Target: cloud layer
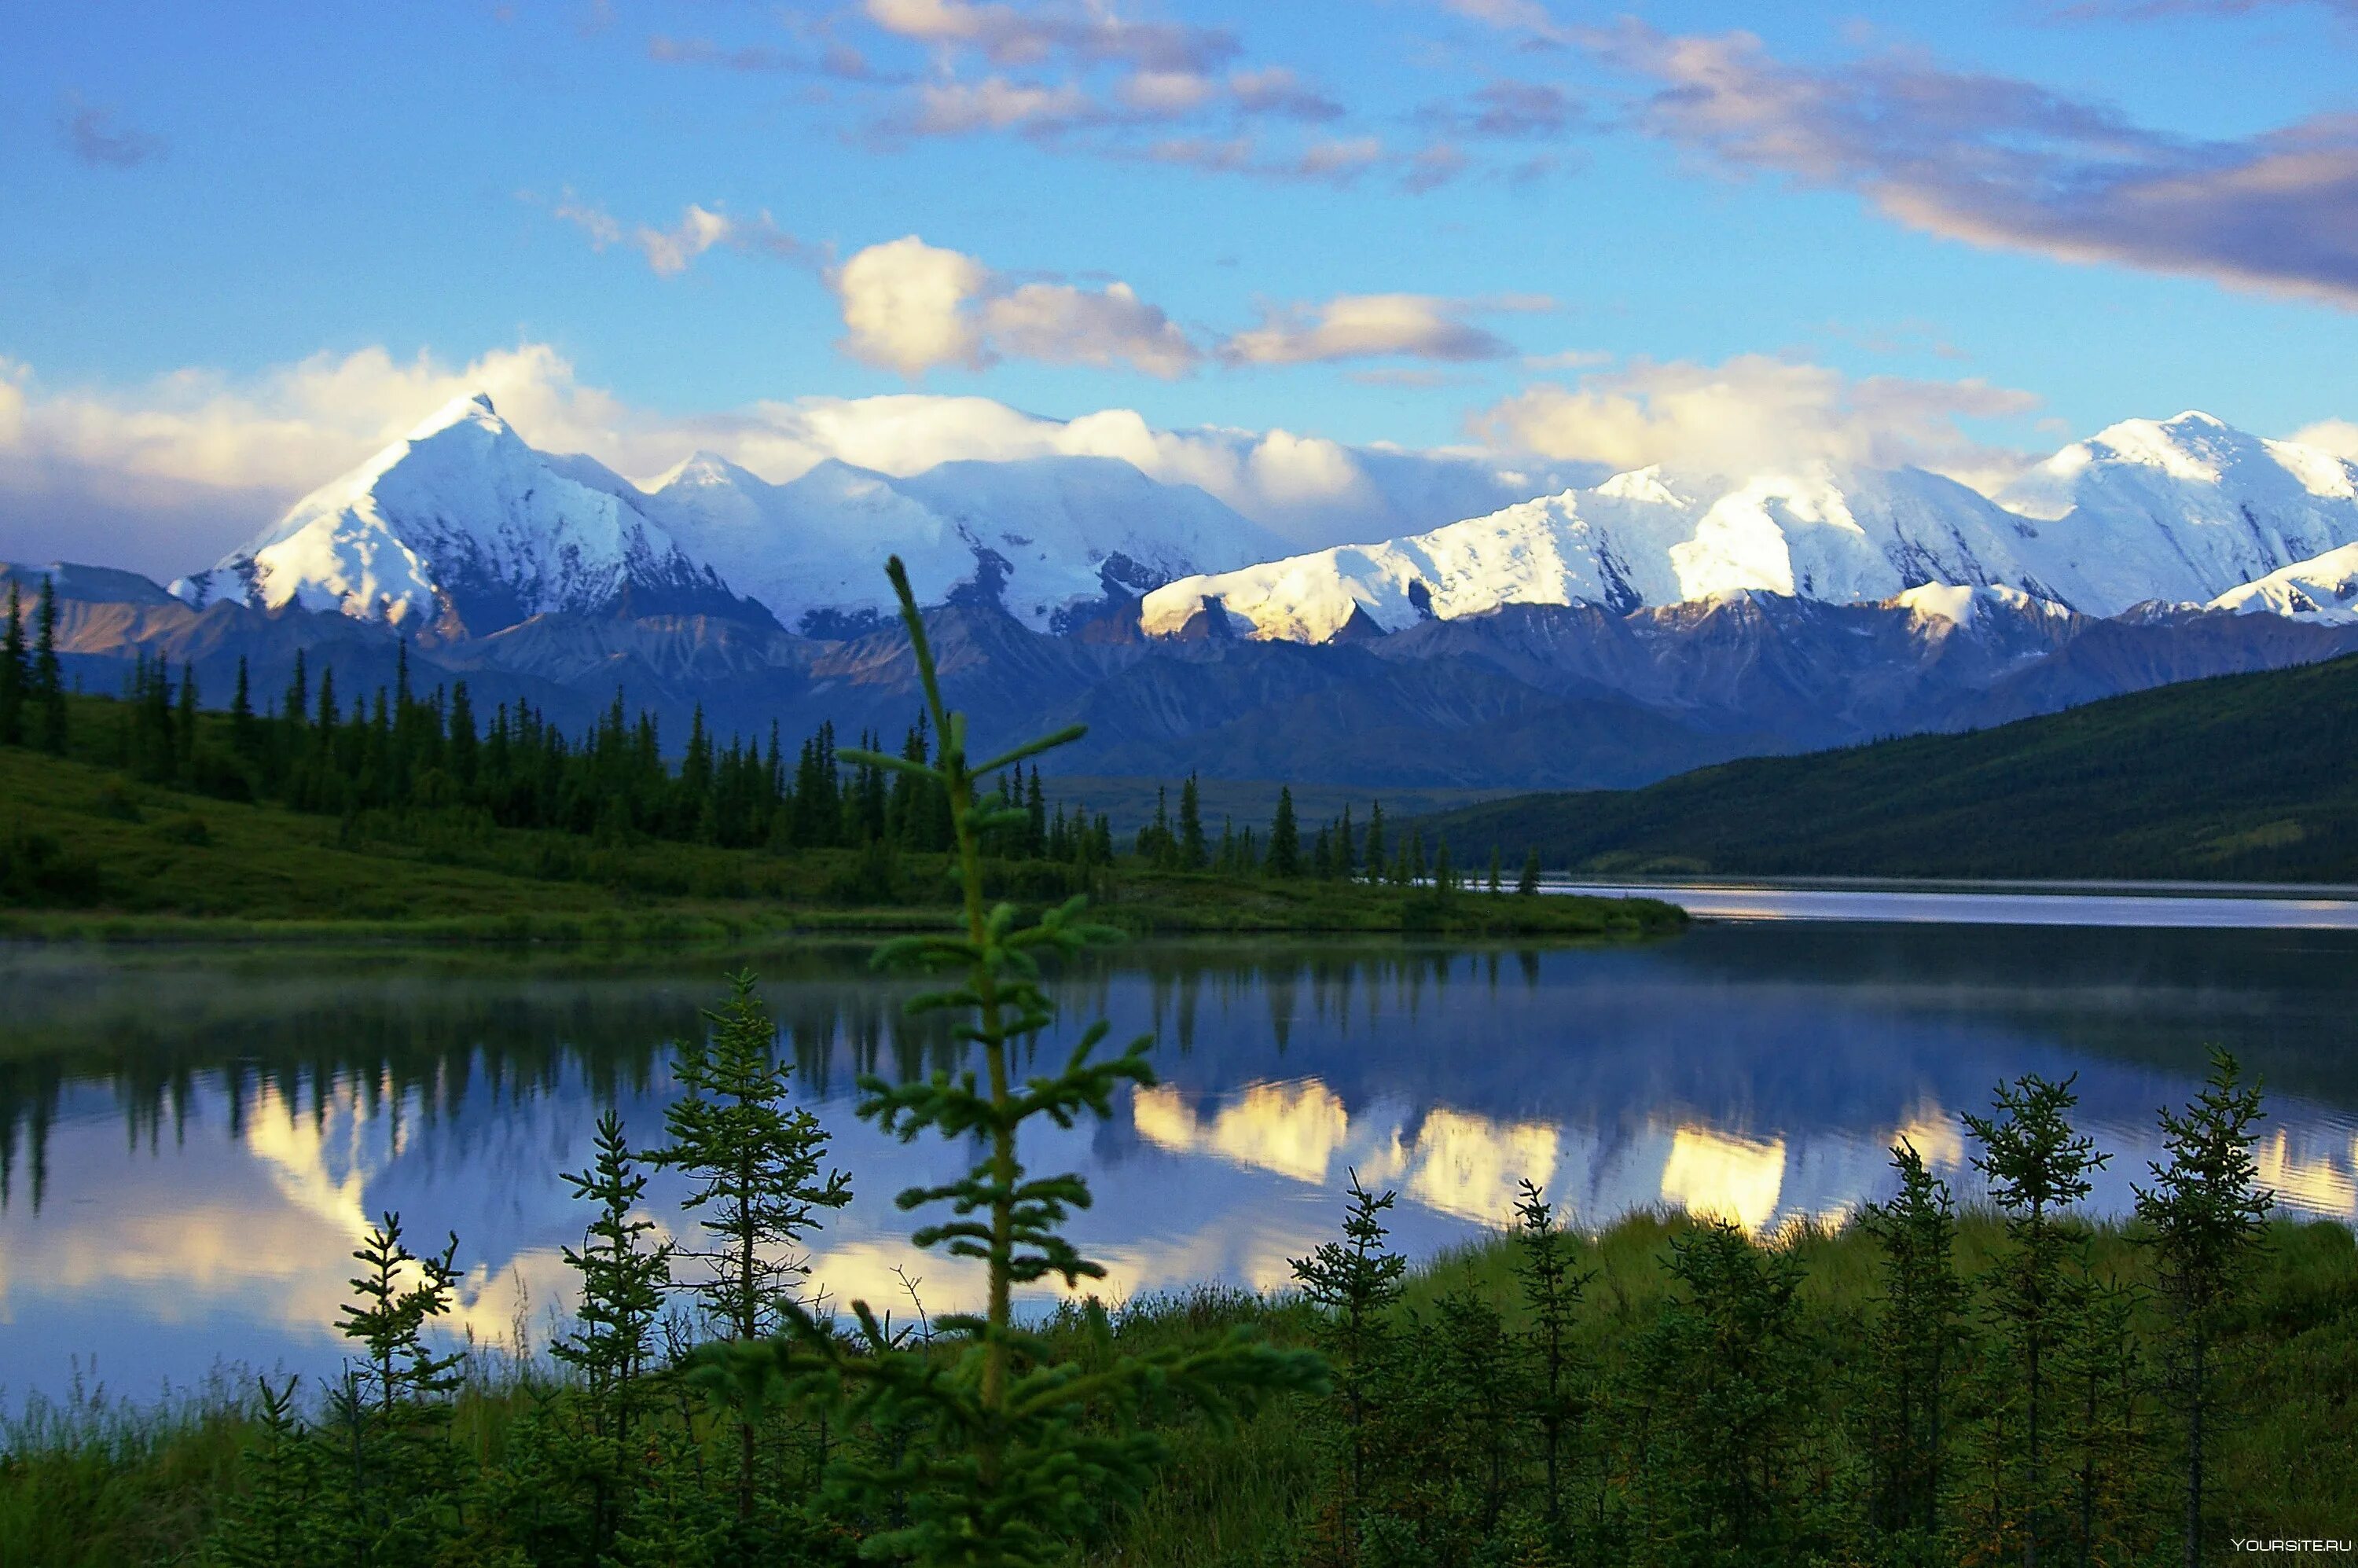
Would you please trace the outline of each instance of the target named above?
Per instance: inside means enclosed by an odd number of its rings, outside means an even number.
[[[1471,416],[1468,432],[1493,448],[1626,470],[1660,463],[1738,473],[1814,461],[1874,467],[1922,466],[1989,489],[2020,468],[2023,454],[1973,438],[1960,420],[2020,416],[2039,406],[2034,395],[1975,381],[1938,382],[1884,376],[1854,379],[1823,366],[1747,353],[1715,365],[1641,360],[1586,375],[1572,385],[1542,383]]]
[[[1886,54],[1821,70],[1777,59],[1754,35],[1668,36],[1635,22],[1583,38],[1599,58],[1656,84],[1632,115],[1640,129],[1737,173],[1775,172],[1807,184],[1856,189],[1898,222],[1945,237],[2083,263],[2113,263],[2358,307],[2358,115],[2317,115],[2241,138],[2190,139],[2137,124],[2112,107],[2005,76],[1949,70],[1909,55]]]
[[[398,438],[422,416],[456,397],[482,390],[533,444],[552,452],[585,452],[625,474],[650,481],[698,449],[718,452],[776,481],[789,481],[827,457],[899,475],[918,472],[944,461],[1072,455],[1121,458],[1160,481],[1196,484],[1306,547],[1433,526],[1588,476],[1544,464],[1500,463],[1476,451],[1422,452],[1353,446],[1285,430],[1157,429],[1133,411],[1114,407],[1065,421],[1029,415],[988,398],[907,395],[854,399],[811,397],[687,416],[655,414],[581,382],[568,360],[546,344],[525,343],[452,365],[424,355],[399,361],[380,349],[314,357],[243,381],[190,370],[112,392],[44,387],[27,366],[0,360],[0,558],[92,560],[168,577],[216,560],[299,497]],[[992,330],[1020,338],[1030,306],[1018,287]]]

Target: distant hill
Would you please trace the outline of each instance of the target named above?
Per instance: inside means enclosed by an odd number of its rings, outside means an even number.
[[[1461,858],[1498,843],[1511,864],[1534,847],[1547,867],[1621,872],[1961,877],[2158,878],[2327,881],[2358,880],[2358,656],[2305,667],[2187,682],[1967,734],[1911,737],[1804,756],[1757,759],[1704,768],[1632,791],[1520,795],[1425,817],[1426,838],[1446,835]]]

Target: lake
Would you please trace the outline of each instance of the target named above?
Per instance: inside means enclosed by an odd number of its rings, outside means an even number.
[[[2115,1157],[2093,1202],[2119,1213],[2158,1150],[2151,1113],[2192,1093],[2213,1043],[2234,1048],[2270,1086],[2261,1169],[2290,1211],[2358,1222],[2358,932],[2294,929],[2145,929],[1817,922],[1710,924],[1650,946],[1535,949],[1305,941],[1134,945],[1060,976],[1067,1032],[1102,1011],[1120,1038],[1152,1031],[1161,1087],[1120,1097],[1111,1122],[1040,1140],[1033,1165],[1087,1172],[1098,1202],[1074,1227],[1118,1295],[1212,1279],[1271,1287],[1338,1222],[1347,1172],[1399,1190],[1398,1245],[1426,1256],[1502,1223],[1525,1176],[1588,1222],[1666,1202],[1727,1216],[1764,1235],[1800,1217],[1835,1217],[1888,1191],[1886,1146],[1904,1133],[1962,1190],[1975,1191],[1960,1111],[1983,1109],[1993,1084],[2026,1071],[2078,1075],[2082,1122]],[[394,1208],[421,1242],[458,1232],[466,1329],[488,1341],[542,1340],[567,1300],[561,1252],[584,1223],[557,1173],[583,1166],[597,1108],[616,1104],[638,1141],[656,1139],[670,1087],[666,1042],[691,1029],[737,955],[56,948],[0,947],[0,1401],[63,1390],[76,1367],[134,1399],[225,1367],[332,1370],[351,1250],[368,1218]],[[814,1247],[815,1277],[833,1296],[910,1310],[904,1274],[933,1313],[975,1299],[972,1272],[910,1249],[893,1191],[951,1173],[962,1153],[881,1137],[851,1114],[855,1073],[918,1074],[957,1059],[942,1029],[902,1022],[906,986],[870,976],[857,950],[811,945],[749,955],[858,1197]],[[674,1222],[678,1184],[658,1178],[650,1209]]]

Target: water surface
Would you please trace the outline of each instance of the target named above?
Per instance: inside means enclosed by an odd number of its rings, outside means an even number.
[[[2082,891],[2061,884],[1996,884],[1970,891],[1890,886],[1848,886],[1659,882],[1583,881],[1545,884],[1546,892],[1606,897],[1650,896],[1677,903],[1700,920],[1803,921],[2129,928],[2358,930],[2358,901],[2338,889],[2331,894],[2303,894],[2293,890],[2171,892],[2155,890]]]
[[[1590,1222],[1666,1201],[1726,1216],[1764,1233],[1800,1216],[1833,1217],[1889,1190],[1885,1148],[1904,1133],[1961,1189],[1974,1185],[1960,1112],[1982,1108],[1995,1082],[2026,1071],[2079,1075],[2082,1121],[2116,1157],[2093,1202],[2117,1213],[2157,1151],[2150,1113],[2193,1092],[2212,1043],[2234,1047],[2271,1086],[2261,1170],[2293,1211],[2358,1219],[2358,935],[2332,930],[2146,930],[1768,922],[1707,925],[1651,946],[1540,949],[1314,943],[1134,946],[1059,978],[1068,1022],[1109,1015],[1117,1040],[1152,1031],[1162,1086],[1120,1098],[1112,1122],[1040,1139],[1035,1166],[1086,1170],[1099,1201],[1074,1227],[1120,1294],[1212,1278],[1271,1287],[1336,1224],[1347,1171],[1399,1190],[1398,1242],[1425,1255],[1504,1221],[1525,1176]],[[636,1140],[654,1140],[671,1090],[667,1042],[693,1027],[731,958],[706,953],[612,957],[28,948],[0,952],[0,1396],[59,1390],[81,1356],[117,1391],[139,1394],[227,1363],[331,1370],[352,1246],[369,1217],[396,1208],[421,1239],[459,1232],[467,1327],[482,1338],[542,1337],[567,1301],[560,1251],[584,1223],[557,1173],[583,1166],[597,1109],[617,1105]],[[816,1277],[833,1295],[907,1306],[903,1271],[934,1312],[974,1299],[972,1272],[908,1248],[894,1190],[951,1174],[965,1153],[882,1138],[850,1114],[857,1072],[907,1076],[959,1059],[941,1029],[902,1021],[906,986],[870,976],[858,951],[810,946],[751,956],[858,1199],[815,1246]],[[650,1212],[675,1223],[677,1184],[658,1179]]]

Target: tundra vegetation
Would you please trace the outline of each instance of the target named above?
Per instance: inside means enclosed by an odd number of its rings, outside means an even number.
[[[2073,1086],[2029,1075],[1998,1087],[1974,1139],[1965,1202],[1905,1139],[1893,1147],[1894,1195],[1836,1228],[1802,1223],[1762,1238],[1715,1217],[1644,1214],[1581,1232],[1526,1182],[1511,1225],[1489,1241],[1414,1270],[1389,1246],[1393,1195],[1349,1178],[1336,1237],[1292,1262],[1293,1287],[1265,1294],[1213,1285],[1109,1304],[1091,1292],[1104,1273],[1064,1233],[1087,1184],[1027,1164],[1042,1119],[1064,1128],[1108,1116],[1123,1087],[1153,1081],[1145,1041],[1109,1051],[1100,1022],[1058,1064],[1033,1050],[1054,1014],[1044,968],[1108,935],[1076,898],[1029,918],[989,892],[985,843],[1026,809],[990,782],[1065,736],[973,762],[961,719],[942,706],[912,612],[938,746],[928,756],[847,755],[943,792],[961,892],[953,928],[886,943],[877,960],[936,977],[914,1008],[952,1022],[965,1065],[862,1084],[860,1114],[905,1139],[940,1138],[972,1156],[962,1176],[899,1195],[919,1249],[971,1261],[984,1286],[972,1310],[931,1314],[912,1278],[908,1306],[828,1298],[808,1258],[852,1184],[795,1089],[758,988],[742,974],[679,1052],[680,1097],[658,1130],[601,1118],[586,1168],[567,1176],[582,1207],[574,1322],[545,1357],[489,1355],[442,1332],[463,1280],[463,1238],[426,1244],[395,1214],[356,1239],[345,1371],[323,1383],[259,1382],[168,1408],[122,1408],[88,1395],[12,1416],[0,1452],[0,1563],[773,1565],[778,1564],[1539,1565],[2145,1563],[2225,1561],[2234,1536],[2345,1536],[2358,1499],[2358,1263],[2347,1227],[2278,1220],[2254,1156],[2262,1101],[2224,1054],[2192,1103],[2161,1111],[2166,1158],[2139,1179],[2131,1219],[2094,1224],[2082,1205],[2103,1157],[2072,1124]],[[660,1227],[644,1206],[654,1166],[687,1178],[687,1208]]]

